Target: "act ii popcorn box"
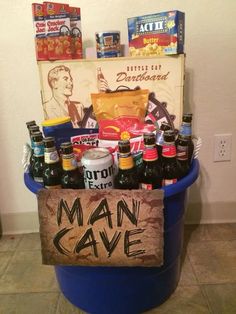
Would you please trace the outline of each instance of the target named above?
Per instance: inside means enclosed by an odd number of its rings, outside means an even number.
[[[153,14],[130,18],[128,18],[128,30],[129,48],[129,52],[130,56],[141,56],[162,55],[166,55],[179,54],[184,52],[184,27],[185,13],[175,10],[166,12]]]

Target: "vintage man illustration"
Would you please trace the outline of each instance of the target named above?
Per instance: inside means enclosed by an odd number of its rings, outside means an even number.
[[[63,65],[55,67],[48,72],[48,83],[50,87],[52,92],[52,96],[50,100],[46,101],[43,105],[44,107],[44,111],[45,119],[51,119],[59,117],[67,116],[71,116],[73,127],[79,127],[83,118],[84,114],[84,108],[82,104],[78,101],[74,101],[70,100],[70,96],[72,96],[73,86],[73,79],[70,72],[69,68]]]

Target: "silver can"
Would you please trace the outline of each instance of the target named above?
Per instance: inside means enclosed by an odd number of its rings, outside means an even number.
[[[114,172],[113,159],[108,149],[104,148],[91,148],[83,153],[81,161],[83,168],[85,187],[87,189],[112,189],[114,186]]]

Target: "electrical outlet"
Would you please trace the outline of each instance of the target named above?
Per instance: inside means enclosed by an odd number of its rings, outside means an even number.
[[[215,162],[220,161],[230,161],[231,159],[231,150],[232,134],[215,134],[214,149],[214,160]]]

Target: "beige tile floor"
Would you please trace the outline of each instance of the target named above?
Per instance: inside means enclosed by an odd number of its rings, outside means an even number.
[[[199,314],[203,313],[232,314],[236,314],[236,224],[215,224],[213,225],[185,226],[185,240],[183,254],[183,259],[181,277],[178,287],[171,297],[163,304],[157,308],[147,312],[145,314],[165,313],[174,314]],[[84,312],[76,308],[68,302],[60,292],[55,277],[53,267],[41,265],[41,258],[39,234],[25,234],[14,236],[3,236],[0,240],[0,314],[76,314]]]

